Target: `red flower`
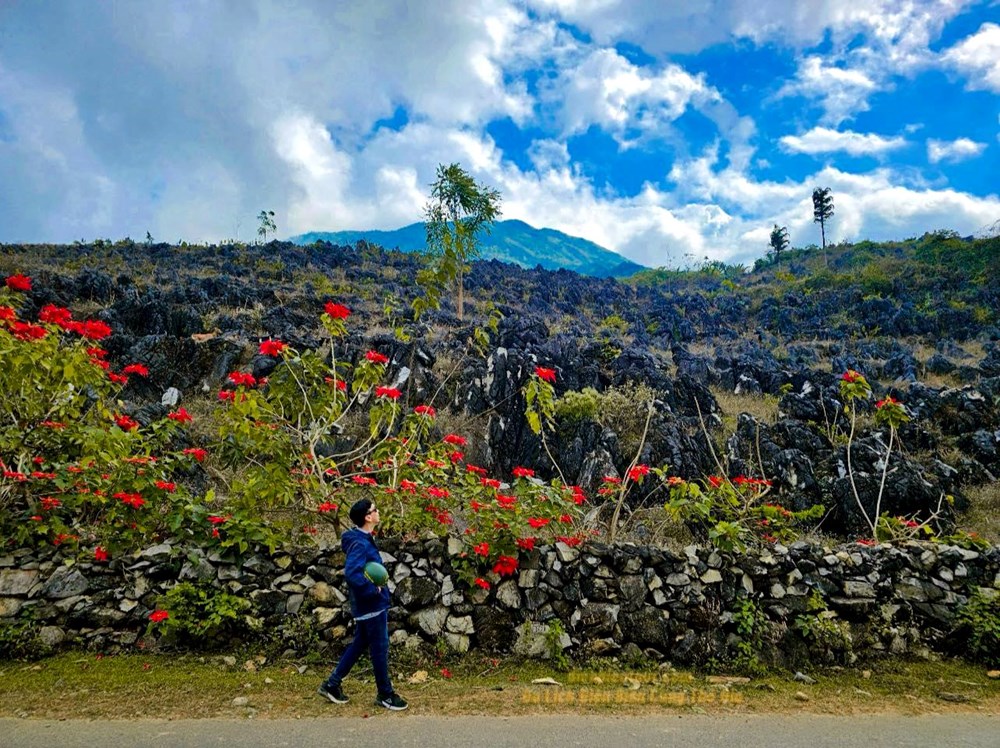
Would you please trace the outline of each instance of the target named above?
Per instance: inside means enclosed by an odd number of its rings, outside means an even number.
[[[58,546],[65,542],[78,539],[78,535],[63,533],[59,533],[53,540],[53,545]]]
[[[370,362],[381,365],[387,364],[389,361],[388,357],[376,351],[370,350],[365,353],[366,359]]]
[[[634,482],[638,481],[643,477],[649,474],[650,468],[646,465],[639,464],[631,468],[628,473],[628,478]]]
[[[193,422],[193,417],[188,413],[184,407],[178,408],[178,410],[168,413],[167,418],[175,421],[179,423],[189,423]]]
[[[47,336],[48,331],[43,327],[24,322],[12,322],[10,326],[11,333],[18,339],[24,341],[40,340]]]
[[[448,434],[441,440],[445,443],[456,446],[467,446],[467,440],[465,437],[455,434]]]
[[[535,474],[533,470],[528,468],[520,467],[520,466],[514,468],[512,472],[515,478],[529,478],[534,476]]]
[[[156,488],[163,490],[169,493],[175,492],[176,488],[176,483],[161,480],[157,480],[155,483]]]
[[[7,287],[14,291],[26,292],[32,289],[31,278],[20,274],[14,274],[7,277],[5,281]]]
[[[862,379],[862,375],[858,372],[852,369],[848,369],[842,376],[841,378],[844,382],[851,383],[857,382],[858,380]]]
[[[447,668],[441,668],[440,671],[441,675],[445,678],[452,678],[452,674],[450,670]],[[487,586],[488,588],[488,584],[487,582]]]
[[[447,489],[440,488],[432,486],[427,489],[428,494],[436,498],[448,498],[450,494]]]
[[[400,489],[411,493],[415,493],[417,489],[417,484],[414,482],[406,479],[402,479],[399,485]]]
[[[899,401],[894,398],[888,395],[885,399],[876,402],[876,408],[881,409],[886,406],[899,405]]]
[[[128,382],[128,377],[122,374],[111,372],[109,372],[108,376],[111,381],[117,384],[126,385]]]
[[[485,557],[489,555],[489,542],[483,542],[474,546],[473,547],[473,551],[478,555]]]
[[[485,505],[473,499],[474,500],[470,500],[470,507],[473,511],[478,513],[482,509],[487,505]]]
[[[436,411],[432,406],[426,405],[419,405],[414,408],[414,412],[419,415],[426,416],[433,419],[436,415]]]
[[[481,477],[480,480],[482,486],[490,488],[498,488],[501,486],[501,482],[499,480],[485,477]],[[467,470],[474,466],[467,466]]]
[[[430,458],[425,461],[426,466],[432,469],[439,469],[445,467],[446,463]]]
[[[502,577],[513,575],[518,566],[518,562],[516,558],[511,556],[500,555],[493,568],[493,572],[496,573]]]
[[[458,463],[464,459],[464,453],[460,451],[456,450],[448,453],[449,460],[453,463]]]
[[[321,513],[325,513],[337,510],[339,504],[328,502],[323,502],[317,506],[317,511]]]
[[[254,387],[258,384],[256,379],[251,373],[235,372],[231,372],[228,376],[229,380],[235,385],[240,386]]]
[[[556,373],[555,369],[537,366],[535,369],[536,376],[543,380],[554,384],[556,381]]]
[[[442,511],[437,514],[436,518],[439,523],[443,525],[449,525],[453,524],[453,519],[451,515],[448,511]]]
[[[502,509],[513,509],[517,501],[517,497],[513,495],[506,495],[498,493],[496,497],[498,503]]]
[[[613,476],[604,476],[601,480],[605,483],[613,485],[617,485],[621,483],[621,479],[617,477]]]
[[[191,456],[199,462],[203,462],[207,455],[207,450],[200,448],[188,448],[183,450],[183,454]]]
[[[221,401],[231,401],[235,402],[235,398],[236,394],[234,390],[220,390],[218,394],[218,399]]]
[[[585,496],[582,490],[579,486],[569,486],[573,493],[572,497],[575,505],[582,505],[586,500]]]
[[[260,343],[259,352],[263,355],[274,357],[279,356],[284,349],[287,348],[287,344],[279,340],[269,339]]]
[[[10,322],[16,320],[16,313],[14,309],[10,306],[0,305],[0,322]]]
[[[126,415],[117,415],[114,419],[116,424],[124,431],[130,431],[138,427],[138,422]]]
[[[368,476],[357,475],[352,477],[352,481],[358,485],[363,485],[372,486],[377,485],[377,481],[373,478]]]
[[[207,521],[214,525],[219,525],[225,523],[229,519],[231,515],[221,516],[215,515],[211,515],[207,517]]]
[[[857,544],[868,546],[875,546],[877,542],[873,539],[867,538],[862,538],[857,540]]]
[[[155,623],[161,622],[169,618],[169,613],[165,610],[154,610],[149,616],[149,620]]]
[[[107,550],[100,546],[97,546],[94,551],[94,560],[97,562],[104,562],[108,560],[109,556]]]
[[[708,476],[708,482],[712,488],[718,488],[722,486],[723,481],[720,477],[716,476]]]
[[[486,590],[490,589],[490,583],[486,580],[480,577],[478,577],[474,580],[474,584],[479,587]],[[450,671],[445,677],[451,677]],[[442,674],[444,674],[445,670],[442,670]]]
[[[3,474],[4,478],[12,479],[19,482],[23,482],[28,480],[27,476],[21,472],[4,469]]]
[[[51,510],[61,506],[61,501],[58,499],[50,497],[43,497],[40,501],[41,506],[42,510]]]
[[[49,304],[40,309],[38,318],[40,322],[57,325],[64,328],[68,323],[72,321],[72,314],[68,309]]]
[[[30,517],[30,520],[38,522],[43,521],[43,517],[39,515],[34,515]]]
[[[528,519],[528,524],[533,528],[538,529],[543,527],[549,524],[550,520],[547,518],[532,517]]]
[[[562,514],[559,518],[559,522],[565,524],[572,524],[573,520],[572,516],[568,514]]]
[[[382,398],[386,398],[394,400],[398,399],[401,395],[400,390],[391,387],[381,386],[376,387],[376,397]]]
[[[518,547],[523,550],[530,551],[534,549],[535,541],[536,539],[533,537],[527,537],[523,538],[518,538],[515,542]]]
[[[42,427],[49,428],[56,430],[62,430],[66,428],[66,424],[60,422],[52,421],[42,421],[39,425]]]
[[[139,493],[135,493],[121,492],[114,494],[113,498],[119,499],[123,503],[136,509],[140,508],[146,503]]]
[[[128,374],[136,374],[143,377],[148,377],[149,373],[148,368],[144,365],[135,363],[124,366],[123,373]]]
[[[83,337],[92,340],[100,340],[111,335],[112,331],[110,327],[104,322],[97,320],[88,320],[82,323],[75,323],[71,326],[67,324],[67,329],[71,329],[79,334]]]
[[[324,306],[324,312],[332,319],[345,319],[350,316],[351,313],[349,309],[343,305],[332,302],[327,302]]]

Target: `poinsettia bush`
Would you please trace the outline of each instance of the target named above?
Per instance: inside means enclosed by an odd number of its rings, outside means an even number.
[[[0,390],[5,394],[0,404],[0,535],[9,546],[49,543],[78,549],[100,562],[145,543],[171,535],[184,535],[225,545],[212,504],[212,494],[193,496],[185,486],[184,479],[207,453],[180,437],[192,418],[183,407],[156,421],[143,424],[124,411],[117,397],[131,376],[149,376],[145,366],[134,362],[115,372],[100,344],[113,331],[101,320],[75,320],[70,310],[47,304],[33,321],[22,319],[18,311],[31,289],[31,279],[21,275],[8,276],[0,298]],[[257,541],[266,541],[266,534],[247,524],[246,534]]]
[[[99,342],[113,333],[101,320],[75,320],[70,310],[47,305],[33,322],[20,319],[32,281],[21,275],[9,277],[0,293],[0,388],[7,394],[0,406],[0,529],[8,547],[53,544],[103,562],[152,542],[173,538],[236,552],[317,536],[324,525],[334,532],[348,523],[346,514],[352,502],[367,496],[383,507],[383,532],[401,536],[449,535],[460,543],[455,558],[461,577],[480,588],[517,571],[520,554],[557,539],[573,545],[583,541],[577,524],[584,497],[578,488],[540,481],[525,467],[502,480],[465,461],[466,436],[440,431],[432,404],[404,405],[401,390],[385,382],[389,360],[373,349],[352,362],[345,360],[348,308],[329,301],[318,320],[328,339],[319,350],[300,351],[273,338],[260,343],[259,353],[277,359],[269,377],[258,379],[250,371],[231,371],[209,418],[219,440],[206,448],[193,446],[187,430],[193,418],[183,406],[157,420],[137,419],[118,398],[129,377],[149,375],[139,362],[114,370]]]
[[[356,500],[367,496],[383,509],[381,532],[401,536],[450,535],[463,545],[455,561],[465,581],[483,587],[517,569],[519,553],[556,538],[575,545],[584,538],[577,529],[583,493],[577,488],[539,481],[529,469],[519,468],[504,481],[465,461],[466,436],[442,432],[437,426],[437,412],[432,404],[404,405],[401,390],[385,382],[389,361],[385,355],[371,349],[352,363],[342,355],[350,309],[328,301],[319,320],[326,334],[325,344],[317,350],[299,351],[279,340],[262,342],[259,352],[281,360],[264,382],[245,372],[231,372],[228,386],[218,394],[224,408],[219,417],[220,443],[215,456],[236,478],[229,483],[234,503],[292,521],[285,529],[294,532],[316,533],[314,522],[296,528],[294,519],[310,515],[337,530],[348,524],[347,511]]]

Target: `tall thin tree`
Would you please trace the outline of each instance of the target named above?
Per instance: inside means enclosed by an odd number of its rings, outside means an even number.
[[[479,246],[477,234],[481,231],[488,233],[500,213],[501,196],[498,191],[479,184],[458,163],[447,165],[439,165],[431,193],[432,200],[426,207],[426,238],[428,251],[435,256],[435,262],[429,272],[418,274],[418,282],[423,285],[428,298],[414,303],[414,310],[418,313],[426,306],[435,306],[443,284],[453,281],[457,289],[456,309],[460,320],[464,319],[464,275],[468,268],[466,262],[478,256]]]
[[[770,235],[770,246],[773,252],[775,260],[775,264],[779,263],[781,253],[789,248],[789,241],[787,227],[780,227],[775,223]]]
[[[832,194],[830,188],[815,188],[812,194],[812,198],[814,207],[814,223],[819,223],[821,227],[822,246],[824,253],[824,260],[826,264],[826,253],[825,224],[834,214],[834,206]]]

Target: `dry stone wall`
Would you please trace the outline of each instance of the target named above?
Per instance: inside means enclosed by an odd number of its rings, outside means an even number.
[[[450,648],[550,658],[561,650],[573,656],[626,655],[690,664],[728,660],[741,640],[737,617],[750,611],[757,623],[754,644],[764,661],[789,664],[805,660],[850,661],[888,654],[961,653],[961,643],[951,636],[955,614],[976,591],[988,596],[1000,594],[1000,546],[984,552],[927,543],[829,548],[802,542],[739,556],[692,546],[681,552],[631,544],[542,547],[523,558],[518,572],[485,590],[462,583],[451,563],[459,545],[436,539],[407,543],[381,542],[395,601],[389,624],[394,645],[405,648],[445,642]],[[81,562],[61,553],[21,550],[0,555],[0,629],[30,621],[45,648],[76,646],[111,651],[158,643],[147,631],[148,616],[172,586],[186,581],[242,597],[250,603],[242,636],[251,639],[264,631],[297,654],[294,631],[318,631],[321,648],[339,649],[351,634],[342,554],[336,547],[252,555],[236,561],[198,549],[160,544],[106,564]]]

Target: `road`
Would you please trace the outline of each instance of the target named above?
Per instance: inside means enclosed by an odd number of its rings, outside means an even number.
[[[521,748],[525,746],[668,746],[672,748],[705,748],[709,746],[730,746],[742,748],[891,748],[997,748],[1000,744],[1000,715],[968,714],[905,716],[883,714],[839,717],[820,715],[743,715],[739,716],[665,715],[638,717],[547,715],[508,717],[467,716],[447,718],[379,712],[368,718],[331,718],[291,720],[242,719],[100,721],[0,719],[0,747],[5,748],[92,748],[96,746],[127,746],[139,748],[178,748],[192,746],[224,746],[235,748],[290,746],[305,748],[337,745],[385,748],[404,746]]]

